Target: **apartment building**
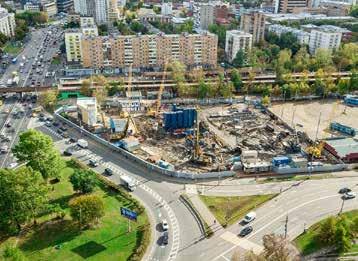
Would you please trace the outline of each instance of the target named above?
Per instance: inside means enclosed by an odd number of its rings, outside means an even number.
[[[65,39],[66,53],[66,57],[68,62],[80,62],[82,57],[82,50],[81,42],[82,34],[79,30],[75,30],[71,31],[72,30],[65,32]]]
[[[41,4],[41,10],[47,14],[49,18],[50,17],[54,17],[57,13],[58,11],[57,6],[55,1],[46,1]]]
[[[111,25],[120,18],[120,12],[119,14],[118,4],[117,0],[108,0],[107,16],[108,22]]]
[[[215,5],[210,3],[200,4],[200,28],[204,30],[208,30],[209,26],[214,23],[215,19],[214,13],[215,11]]]
[[[252,36],[253,43],[257,43],[264,40],[265,28],[266,18],[264,13],[260,11],[251,11],[249,12],[244,13],[241,15],[240,26],[240,30],[245,32],[251,34]]]
[[[275,13],[292,13],[294,8],[298,8],[311,7],[311,0],[275,0]]]
[[[242,31],[236,30],[231,30],[226,32],[225,55],[226,54],[227,59],[230,63],[234,60],[236,56],[238,51],[241,50],[245,52],[246,53],[250,50],[251,50],[253,38],[251,34]]]
[[[319,27],[321,28],[313,29],[310,34],[309,47],[310,54],[314,54],[318,49],[322,48],[323,49],[327,49],[331,51],[338,49],[340,45],[342,36],[342,32],[338,31],[334,28],[326,27]]]
[[[79,22],[81,27],[94,26],[95,26],[95,21],[93,17],[87,17],[83,16],[79,18],[80,21]]]
[[[1,4],[0,6],[0,32],[9,37],[11,37],[15,35],[15,29],[16,25],[15,20],[15,14],[13,13],[9,13],[7,9],[1,7]]]
[[[207,67],[215,67],[217,62],[217,36],[209,33],[201,34],[162,35],[141,35],[119,36],[87,37],[83,37],[82,44],[82,65],[86,68],[103,68],[107,67],[118,68],[123,68],[131,65],[135,68],[142,69],[158,67],[163,67],[166,62],[177,60],[190,67],[200,66]]]
[[[59,13],[63,12],[64,13],[68,13],[72,11],[73,11],[74,5],[73,0],[57,0],[56,2],[58,11]]]
[[[98,30],[97,26],[93,25],[91,26],[85,26],[81,27],[81,31],[83,36],[98,36]]]
[[[83,16],[87,16],[94,17],[95,22],[98,24],[112,24],[119,19],[119,12],[117,0],[74,0],[75,12]]]
[[[279,36],[284,33],[288,33],[289,32],[296,36],[300,44],[304,45],[308,45],[309,43],[310,37],[310,33],[303,31],[305,30],[300,30],[295,28],[284,26],[277,24],[273,24],[268,27],[268,31],[276,34]]]
[[[89,13],[87,6],[87,0],[74,0],[74,9],[75,13],[85,16],[88,15],[88,11]]]
[[[24,11],[31,12],[40,12],[40,5],[35,3],[29,2],[27,2],[24,6]]]
[[[168,16],[173,14],[173,4],[170,2],[165,2],[167,3],[162,3],[161,8],[161,14],[165,16]]]

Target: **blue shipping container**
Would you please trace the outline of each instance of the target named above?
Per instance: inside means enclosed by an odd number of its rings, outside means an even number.
[[[278,157],[274,157],[272,160],[272,165],[275,166],[286,165],[290,163],[291,159],[289,157],[283,156],[276,156]]]
[[[183,128],[184,126],[183,116],[183,112],[182,111],[178,111],[176,112],[177,116],[177,120],[178,128]]]

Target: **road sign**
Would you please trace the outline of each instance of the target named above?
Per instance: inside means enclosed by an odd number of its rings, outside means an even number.
[[[133,211],[123,207],[121,207],[120,210],[121,211],[121,215],[131,220],[133,220],[137,221],[137,213]]]

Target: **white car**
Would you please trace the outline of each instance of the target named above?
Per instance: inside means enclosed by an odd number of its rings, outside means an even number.
[[[255,219],[256,217],[256,213],[252,211],[252,212],[247,213],[244,218],[243,220],[245,223],[249,223]]]
[[[162,227],[163,231],[167,231],[169,229],[169,225],[166,219],[162,220]]]
[[[14,163],[10,163],[8,168],[11,169],[13,169],[17,167],[18,165],[18,163],[16,162],[12,162]]]
[[[345,200],[350,199],[352,199],[356,197],[355,193],[351,192],[347,192],[343,195],[343,199]]]

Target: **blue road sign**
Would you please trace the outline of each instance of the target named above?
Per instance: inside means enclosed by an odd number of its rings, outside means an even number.
[[[131,220],[133,220],[137,221],[137,213],[133,211],[123,207],[121,207],[120,210],[121,211],[121,215]]]

